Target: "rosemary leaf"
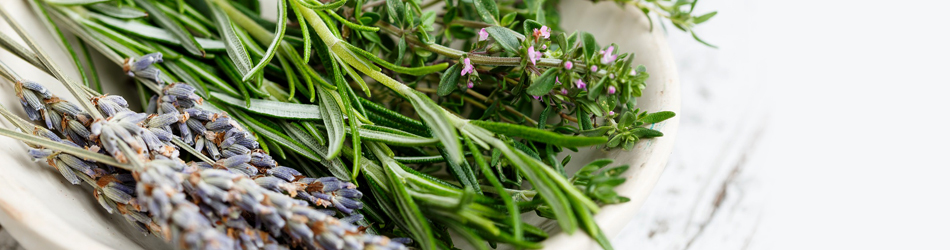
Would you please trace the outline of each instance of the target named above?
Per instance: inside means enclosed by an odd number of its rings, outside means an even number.
[[[317,120],[322,119],[319,106],[312,104],[303,104],[291,103],[258,99],[250,99],[250,105],[245,107],[245,101],[226,95],[212,92],[211,97],[229,105],[240,108],[253,113],[270,117],[291,119],[300,120]]]
[[[197,56],[205,57],[206,53],[204,49],[194,37],[180,24],[167,15],[152,3],[147,0],[136,0],[135,3],[149,13],[150,15],[159,25],[167,30],[180,41],[182,46],[190,53]]]

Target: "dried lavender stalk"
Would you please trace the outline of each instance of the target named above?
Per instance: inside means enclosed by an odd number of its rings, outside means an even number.
[[[304,178],[296,170],[277,166],[270,156],[263,154],[248,134],[223,114],[215,114],[199,109],[194,104],[202,102],[188,85],[174,84],[165,89],[161,104],[164,110],[155,116],[130,111],[124,99],[118,96],[100,96],[92,101],[107,118],[93,121],[76,106],[57,98],[41,85],[28,82],[17,84],[18,96],[31,119],[41,120],[68,138],[64,141],[48,130],[40,128],[35,132],[65,143],[81,142],[96,152],[110,154],[120,162],[140,160],[146,165],[130,174],[114,168],[100,168],[95,164],[62,153],[41,149],[30,151],[35,157],[48,159],[74,184],[79,176],[89,177],[86,182],[98,186],[96,196],[109,212],[115,208],[132,221],[148,228],[187,249],[243,249],[301,246],[312,249],[406,249],[402,244],[384,237],[365,234],[350,222],[338,220],[331,215],[307,206],[306,202],[294,199],[281,192],[286,192],[322,206],[332,205],[347,213],[362,205],[357,200],[362,195],[352,185],[332,177]],[[186,164],[178,159],[178,150],[170,142],[173,136],[180,136],[190,133],[205,141],[205,152],[220,151],[216,164],[198,163]],[[133,149],[136,155],[126,156],[120,148],[125,145]],[[131,182],[136,186],[134,195],[130,187]],[[151,221],[142,216],[147,211]]]

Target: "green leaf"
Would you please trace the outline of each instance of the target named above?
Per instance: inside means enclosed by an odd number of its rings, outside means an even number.
[[[485,28],[486,30],[493,39],[503,48],[507,51],[514,53],[518,53],[521,45],[518,39],[518,33],[510,29],[504,27],[498,26],[492,26]]]
[[[591,123],[589,114],[586,112],[584,108],[580,107],[577,108],[577,112],[576,119],[578,120],[579,126],[581,130],[589,130],[593,129],[593,127]]]
[[[218,27],[218,32],[225,42],[227,49],[227,53],[233,63],[241,76],[245,75],[250,71],[251,65],[250,58],[244,45],[240,38],[237,35],[231,21],[224,12],[215,6],[211,8],[213,16]]]
[[[286,30],[287,19],[287,10],[286,1],[280,0],[278,2],[277,14],[278,22],[274,36],[261,61],[256,65],[246,74],[242,77],[242,81],[247,81],[265,67],[272,59],[277,52]]]
[[[307,22],[303,15],[302,10],[299,10],[297,4],[292,4],[291,6],[294,12],[303,37],[303,60],[305,63],[309,63],[311,54],[311,49],[313,45],[311,39],[309,30]],[[342,0],[340,1],[346,1]]]
[[[524,21],[523,26],[523,31],[526,36],[530,36],[533,34],[533,30],[536,29],[540,29],[543,25],[540,23],[529,19]]]
[[[389,131],[373,129],[360,128],[359,131],[361,138],[371,141],[382,142],[391,145],[411,147],[416,146],[429,146],[438,143],[440,139],[422,137],[410,134],[406,132],[400,133],[393,133]],[[347,132],[352,132],[351,129],[347,128]]]
[[[598,159],[591,162],[586,165],[580,169],[574,174],[575,178],[580,177],[584,177],[592,175],[592,174],[613,162],[613,159],[605,158],[603,159]]]
[[[84,5],[98,4],[108,2],[113,0],[44,0],[45,3],[53,5],[67,6]]]
[[[463,161],[461,143],[454,125],[450,124],[447,116],[444,110],[437,104],[432,101],[429,97],[422,93],[411,89],[412,93],[406,97],[410,100],[417,113],[431,130],[433,136],[439,139],[445,148],[449,157],[449,160],[457,163]]]
[[[635,128],[630,131],[630,135],[631,134],[638,137],[639,138],[650,138],[659,137],[663,136],[663,133],[659,131],[647,128],[643,128],[642,127],[638,128]]]
[[[270,117],[299,120],[315,120],[322,119],[319,106],[312,104],[306,104],[290,103],[258,99],[251,99],[250,106],[245,106],[245,101],[223,94],[212,92],[211,94],[212,98],[219,100],[224,103],[254,113]]]
[[[182,40],[175,36],[167,30],[153,26],[137,22],[121,20],[106,16],[92,13],[89,16],[112,28],[117,29],[125,33],[169,44],[178,45],[182,45]],[[204,50],[213,52],[226,50],[225,44],[221,41],[202,38],[196,38],[194,39]]]
[[[620,119],[618,127],[623,128],[629,127],[629,126],[633,125],[636,120],[636,116],[635,118],[633,112],[624,112]]]
[[[583,44],[583,50],[585,57],[588,61],[592,61],[594,56],[598,50],[598,46],[594,37],[594,36],[589,33],[585,32],[580,32]]]
[[[149,15],[141,10],[137,8],[130,6],[117,6],[112,4],[106,3],[99,3],[97,4],[89,5],[87,7],[98,12],[112,17],[124,19],[133,19],[146,17]]]
[[[398,24],[401,26],[405,23],[405,19],[404,12],[405,14],[404,6],[401,0],[386,0],[387,9],[391,23]]]
[[[473,4],[474,4],[476,9],[483,21],[493,24],[498,24],[496,18],[499,14],[498,8],[494,0],[472,0]]]
[[[715,11],[712,12],[708,13],[694,18],[693,21],[694,24],[700,24],[707,21],[718,13]]]
[[[456,64],[452,66],[442,74],[437,92],[437,95],[442,96],[446,96],[450,94],[457,89],[460,76],[461,72],[461,68],[460,64]]]
[[[673,117],[675,117],[675,113],[670,111],[659,111],[661,112],[657,112],[648,114],[639,120],[645,124],[651,124],[658,123],[664,121]]]
[[[321,113],[326,114],[324,121],[328,135],[329,145],[328,143],[329,152],[328,159],[334,159],[341,151],[344,143],[346,126],[342,112],[344,108],[339,105],[340,101],[337,93],[326,90],[326,88],[320,87],[317,91],[321,105]]]
[[[546,71],[533,82],[526,90],[527,93],[534,96],[542,96],[548,94],[555,86],[555,79],[560,69],[556,67],[552,67]]]
[[[407,46],[405,36],[400,36],[400,38],[398,42],[397,43],[397,56],[395,61],[394,64],[400,64],[404,61],[403,60]]]
[[[266,138],[270,141],[285,147],[305,157],[315,161],[322,161],[323,159],[310,149],[303,145],[299,141],[295,140],[284,134],[279,132],[273,128],[269,127],[239,111],[232,109],[228,112],[243,123],[250,129],[257,133],[261,136]],[[343,175],[347,178],[348,178],[348,175]],[[344,177],[336,176],[340,178]]]
[[[380,15],[374,12],[365,12],[367,13],[363,13],[359,20],[361,24],[368,25],[372,25],[379,21],[382,17]]]
[[[697,34],[692,30],[689,30],[689,32],[694,39],[699,42],[707,46],[714,48],[718,48],[718,47],[707,42],[699,38]]]
[[[136,4],[144,9],[156,22],[159,26],[164,28],[180,41],[183,47],[190,53],[197,56],[205,57],[206,52],[190,33],[180,24],[167,15],[157,7],[147,0],[135,0]]]
[[[533,141],[541,142],[566,147],[576,147],[598,145],[607,142],[607,137],[601,137],[570,136],[526,126],[506,123],[478,120],[471,120],[470,123],[486,129],[490,131],[508,136],[521,138]]]
[[[514,22],[516,17],[518,13],[516,12],[512,12],[502,17],[500,26],[508,26]]]
[[[482,192],[479,186],[477,179],[471,169],[468,165],[467,161],[462,161],[461,164],[451,161],[446,162],[446,170],[456,177],[456,178],[462,185],[466,189],[474,189],[477,193],[482,194]],[[439,147],[439,151],[443,156],[445,158],[449,158],[446,156],[447,152],[443,149]],[[460,201],[458,206],[464,206],[465,202]]]
[[[315,153],[323,157],[323,159],[318,160],[333,176],[345,181],[351,181],[350,175],[342,161],[338,158],[330,160],[326,160],[328,149],[324,147],[320,140],[316,139],[320,137],[312,137],[304,128],[285,121],[281,121],[281,126],[293,140],[307,147]]]

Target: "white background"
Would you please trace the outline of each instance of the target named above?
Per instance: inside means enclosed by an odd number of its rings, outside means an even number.
[[[947,1],[795,1],[701,0],[696,13],[718,10],[720,14],[697,29],[700,35],[720,49],[705,48],[683,33],[670,29],[669,38],[680,72],[684,91],[681,129],[671,163],[636,219],[613,242],[620,249],[950,249],[950,132],[948,124],[950,55],[946,11],[950,5]],[[725,199],[717,209],[713,205],[718,197]]]

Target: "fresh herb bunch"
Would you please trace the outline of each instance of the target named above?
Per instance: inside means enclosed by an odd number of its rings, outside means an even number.
[[[648,75],[643,65],[632,65],[633,54],[621,54],[615,45],[600,46],[593,36],[583,32],[568,34],[558,31],[557,1],[424,1],[413,0],[355,1],[277,0],[277,20],[262,18],[257,0],[122,0],[30,0],[34,11],[70,54],[87,88],[100,88],[93,63],[84,68],[82,61],[89,61],[88,46],[124,68],[139,84],[139,97],[147,111],[163,102],[152,94],[164,95],[175,86],[190,86],[208,109],[221,109],[255,137],[264,152],[276,156],[281,165],[293,167],[312,177],[328,175],[361,185],[366,219],[358,222],[369,231],[396,237],[410,237],[422,249],[451,248],[450,230],[481,250],[499,243],[535,249],[548,234],[520,220],[520,213],[532,211],[558,221],[563,231],[571,233],[580,227],[607,249],[612,247],[592,219],[600,205],[626,201],[611,190],[626,179],[619,176],[627,167],[603,169],[610,161],[597,161],[574,174],[563,171],[570,158],[558,160],[557,153],[585,146],[630,149],[637,140],[663,135],[645,126],[673,117],[671,112],[646,113],[634,108]],[[621,1],[658,14],[690,33],[693,26],[711,17],[683,18],[686,1]],[[196,161],[214,154],[198,146],[209,143],[200,138],[177,135]],[[153,61],[158,54],[165,62],[141,66],[141,60]],[[66,42],[67,33],[80,39],[79,47]],[[43,65],[26,54],[17,53],[31,64]],[[4,47],[16,53],[17,49],[2,38]]]
[[[190,85],[174,84],[166,86],[149,114],[131,111],[122,96],[104,95],[69,80],[37,45],[31,36],[0,7],[0,14],[29,45],[30,50],[6,39],[3,44],[23,59],[32,58],[46,71],[63,83],[80,102],[76,105],[58,98],[41,84],[24,79],[0,62],[0,75],[12,83],[22,107],[31,120],[40,121],[45,127],[32,125],[0,105],[0,114],[20,130],[0,129],[0,134],[24,141],[31,147],[30,154],[36,160],[45,160],[73,184],[85,183],[93,187],[96,199],[108,213],[118,212],[143,232],[156,234],[184,249],[286,249],[292,247],[342,249],[406,249],[402,242],[371,234],[351,223],[363,217],[357,214],[338,219],[335,211],[314,209],[308,202],[317,207],[334,207],[345,214],[351,214],[361,206],[358,199],[362,196],[352,183],[343,182],[334,177],[306,178],[295,170],[275,165],[272,157],[261,153],[247,132],[224,115],[198,107],[203,102]],[[132,74],[156,72],[151,65],[162,60],[156,53],[139,59],[129,67]],[[179,146],[187,151],[192,148],[181,140],[191,141],[191,136],[211,140],[202,146],[199,139],[191,153],[206,162],[186,163],[179,158]]]

